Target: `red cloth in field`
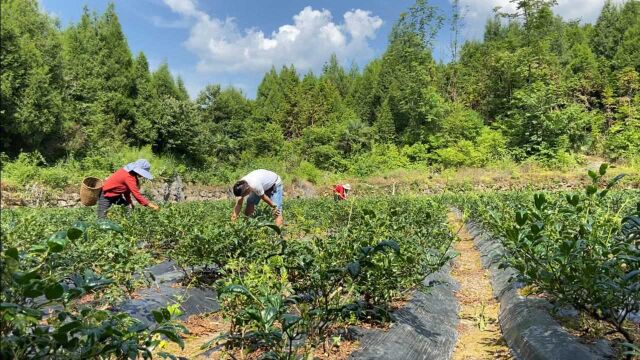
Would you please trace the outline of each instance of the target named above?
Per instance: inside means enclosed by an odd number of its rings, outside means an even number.
[[[149,202],[140,192],[137,178],[129,172],[127,172],[123,167],[106,179],[103,185],[102,190],[105,197],[112,197],[124,195],[129,204],[131,204],[131,197],[132,193],[135,198],[142,206],[146,206]]]
[[[338,196],[341,200],[345,200],[346,198],[346,193],[343,185],[338,184],[340,185],[335,185],[334,190],[334,194]]]

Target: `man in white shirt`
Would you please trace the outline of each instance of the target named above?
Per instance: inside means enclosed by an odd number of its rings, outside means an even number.
[[[275,218],[276,225],[282,228],[283,220],[282,213],[283,191],[283,186],[281,178],[275,173],[271,171],[262,169],[258,169],[251,172],[234,184],[233,188],[233,192],[236,197],[236,202],[231,217],[232,221],[236,220],[241,210],[244,198],[248,196],[247,203],[245,210],[245,215],[250,216],[253,214],[255,206],[262,200],[272,208]]]

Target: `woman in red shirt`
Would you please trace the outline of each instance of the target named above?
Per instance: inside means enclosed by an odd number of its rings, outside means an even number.
[[[126,205],[132,208],[133,206],[131,199],[131,195],[143,206],[147,206],[154,210],[160,209],[156,204],[150,202],[140,193],[139,186],[139,177],[141,176],[150,180],[154,178],[150,172],[150,163],[144,159],[140,159],[136,161],[128,164],[111,175],[103,184],[97,210],[98,218],[106,218],[106,214],[109,208],[113,205]]]
[[[338,201],[347,199],[348,192],[352,189],[351,188],[350,184],[339,184],[334,186],[334,200]]]

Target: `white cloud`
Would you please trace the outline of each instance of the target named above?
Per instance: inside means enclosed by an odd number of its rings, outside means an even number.
[[[152,16],[148,18],[152,24],[157,27],[164,28],[189,28],[189,22],[184,19],[170,20],[165,19],[159,16]]]
[[[493,9],[500,6],[502,11],[511,12],[515,11],[515,5],[508,0],[461,0],[460,5],[465,12],[465,36],[468,38],[482,38],[484,31],[484,26],[489,18],[493,16]],[[579,20],[583,23],[590,23],[595,22],[604,4],[605,0],[558,0],[558,4],[553,9],[554,13],[560,15],[567,20]],[[614,0],[618,4],[625,0]]]
[[[341,23],[335,22],[330,11],[325,9],[317,10],[307,6],[293,17],[293,23],[280,26],[277,30],[267,35],[261,30],[254,28],[240,30],[234,18],[218,19],[198,9],[195,2],[191,0],[164,0],[171,10],[190,22],[190,36],[184,43],[187,48],[198,56],[199,60],[197,70],[202,73],[224,73],[263,72],[273,65],[277,67],[287,64],[293,64],[300,70],[317,69],[326,61],[331,53],[336,53],[339,59],[347,61],[369,58],[373,51],[368,44],[368,40],[375,38],[376,32],[382,25],[382,20],[368,11],[358,9],[346,12]]]

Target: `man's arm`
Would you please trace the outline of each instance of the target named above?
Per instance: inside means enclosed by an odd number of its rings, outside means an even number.
[[[264,193],[261,197],[262,200],[268,204],[271,208],[275,208],[276,206],[274,202],[265,194]]]
[[[233,209],[231,217],[231,220],[234,221],[236,220],[241,211],[242,206],[244,198],[245,197],[240,197],[236,199],[236,203]]]

